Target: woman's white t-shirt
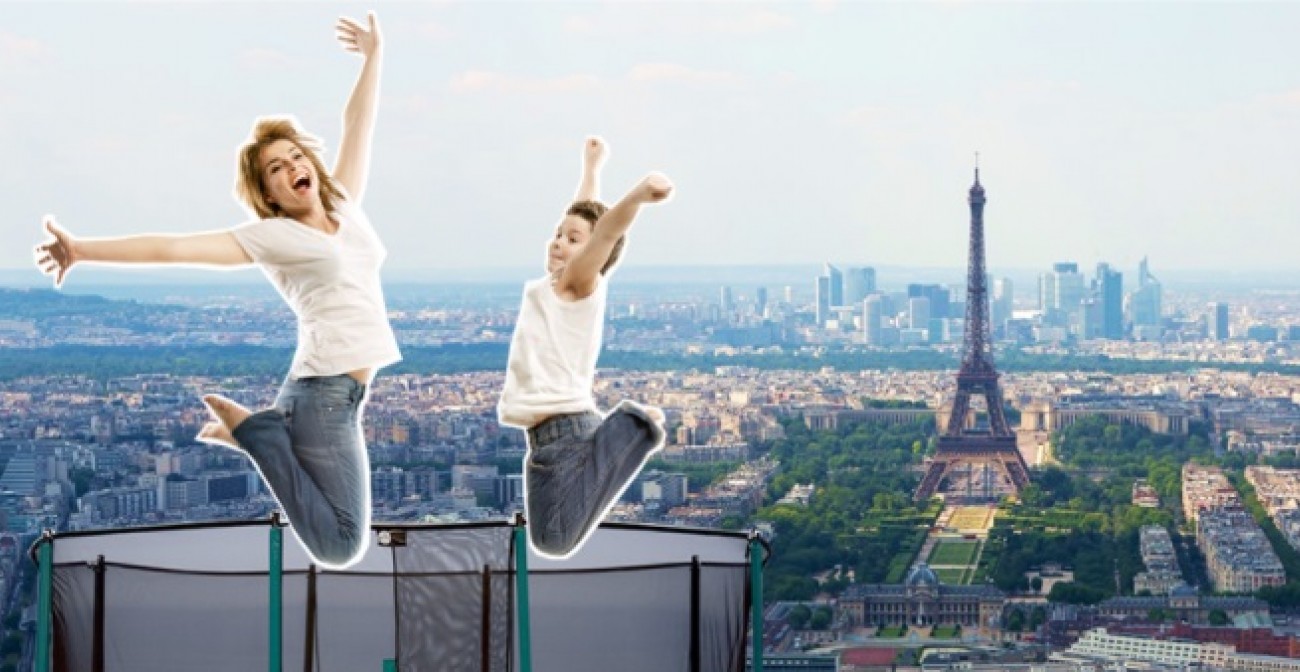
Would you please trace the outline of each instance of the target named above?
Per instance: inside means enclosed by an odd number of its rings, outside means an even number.
[[[607,295],[607,283],[603,277],[598,280],[597,288],[590,296],[571,302],[563,300],[556,293],[548,276],[526,283],[520,312],[512,338],[505,384],[498,406],[499,421],[504,425],[528,428],[553,415],[598,410],[593,395],[595,370],[601,347]]]
[[[238,226],[231,231],[250,257],[258,264],[298,317],[298,344],[289,374],[293,378],[337,375],[364,368],[379,368],[402,359],[388,318],[378,272],[387,253],[364,213],[349,201],[341,199],[331,217],[339,226],[332,235],[287,218],[262,219]]]

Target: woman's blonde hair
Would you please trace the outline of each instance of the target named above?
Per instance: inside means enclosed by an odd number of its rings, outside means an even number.
[[[263,173],[259,164],[260,153],[267,146],[279,140],[288,140],[300,149],[311,162],[320,180],[319,191],[323,206],[327,212],[335,211],[335,199],[344,200],[344,196],[325,167],[318,154],[323,148],[320,140],[301,129],[293,117],[261,117],[255,122],[250,138],[239,150],[236,195],[262,219],[280,216],[279,206],[268,202],[263,181]]]

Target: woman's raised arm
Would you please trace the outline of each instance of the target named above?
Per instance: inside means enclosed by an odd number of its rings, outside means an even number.
[[[343,186],[352,200],[358,203],[362,200],[368,178],[371,147],[376,115],[382,55],[382,41],[376,15],[373,11],[368,14],[368,28],[348,17],[340,17],[336,25],[337,37],[345,50],[360,54],[365,61],[344,110],[343,127],[337,160],[333,172],[333,178]]]

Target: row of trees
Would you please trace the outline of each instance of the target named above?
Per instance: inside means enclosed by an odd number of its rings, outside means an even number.
[[[1095,416],[1078,421],[1053,437],[1054,455],[1066,468],[1049,467],[1036,471],[1029,486],[1022,491],[1019,505],[1005,507],[993,532],[1001,549],[991,577],[1004,590],[1024,590],[1030,587],[1023,574],[1032,567],[1051,561],[1074,569],[1074,583],[1056,583],[1049,594],[1050,600],[1075,603],[1096,603],[1114,594],[1131,592],[1133,575],[1144,570],[1139,548],[1139,528],[1156,524],[1177,533],[1175,526],[1180,495],[1181,465],[1189,460],[1214,460],[1206,425],[1194,422],[1187,436],[1160,435],[1145,428],[1109,422],[1105,417]],[[1162,506],[1155,509],[1132,505],[1132,486],[1139,477],[1147,480],[1162,498]]]
[[[832,610],[828,606],[820,605],[811,610],[807,605],[800,603],[792,608],[786,620],[792,629],[799,630],[807,629],[816,630],[824,630],[831,624],[833,616]]]
[[[937,514],[937,508],[918,511],[906,495],[914,490],[918,478],[913,468],[934,432],[932,423],[922,422],[905,425],[861,424],[813,434],[799,417],[784,421],[786,437],[774,443],[769,454],[781,462],[783,471],[770,482],[768,501],[776,501],[794,485],[812,483],[817,487],[809,506],[775,505],[759,510],[757,518],[772,522],[775,530],[773,555],[767,567],[765,585],[768,599],[810,600],[819,588],[810,575],[837,565],[853,569],[857,582],[883,582],[901,549],[919,550],[929,523]]]
[[[1144,427],[1112,422],[1100,415],[1082,418],[1053,437],[1053,455],[1061,462],[1069,466],[1086,469],[1104,468],[1120,476],[1148,478],[1163,498],[1176,494],[1181,465],[1193,459],[1211,459],[1214,451],[1209,439],[1209,427],[1203,422],[1191,421],[1188,435],[1157,434]],[[1160,465],[1155,474],[1150,473],[1156,465]]]

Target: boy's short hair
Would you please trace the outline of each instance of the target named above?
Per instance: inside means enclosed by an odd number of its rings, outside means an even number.
[[[566,216],[577,216],[589,222],[593,226],[593,231],[599,220],[607,211],[608,207],[599,201],[591,200],[577,201],[570,205],[566,212]],[[600,272],[604,276],[618,261],[625,244],[626,235],[617,240]]]

